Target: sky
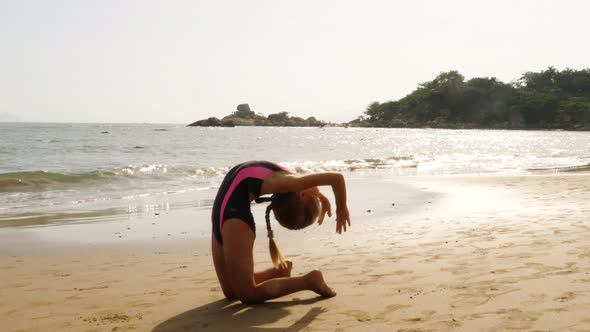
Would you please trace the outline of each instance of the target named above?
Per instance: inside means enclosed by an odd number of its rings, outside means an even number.
[[[496,77],[505,82],[517,80],[523,72],[544,70],[548,67],[581,69],[590,67],[590,1],[497,0],[493,1],[459,0],[372,1],[321,0],[309,1],[256,0],[166,1],[137,0],[66,1],[60,0],[0,0],[0,121],[135,123],[188,123],[212,116],[220,118],[233,112],[238,104],[248,103],[252,110],[266,115],[284,111],[299,117],[314,116],[320,120],[336,122],[350,121],[361,115],[372,101],[398,100],[413,91],[419,83],[431,80],[440,72],[456,69],[466,77]]]

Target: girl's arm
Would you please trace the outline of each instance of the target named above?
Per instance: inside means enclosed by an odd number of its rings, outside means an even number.
[[[350,220],[347,205],[347,197],[345,181],[342,174],[333,172],[325,173],[319,173],[297,176],[290,173],[276,172],[265,178],[261,191],[262,194],[294,192],[299,192],[306,189],[315,187],[328,185],[332,187],[336,203],[336,209],[337,233],[341,233],[343,229],[345,232],[348,224],[350,227]]]

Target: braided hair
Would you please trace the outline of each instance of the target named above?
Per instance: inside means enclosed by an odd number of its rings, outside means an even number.
[[[301,229],[308,226],[314,222],[320,211],[315,204],[307,205],[302,205],[297,199],[297,195],[291,191],[287,193],[274,194],[270,197],[259,197],[255,199],[255,203],[272,202],[267,207],[265,213],[265,218],[267,230],[267,235],[269,239],[269,249],[273,265],[277,268],[282,267],[286,269],[287,265],[274,240],[274,234],[270,222],[270,215],[271,209],[274,213],[275,219],[283,226],[291,230]]]
[[[267,235],[269,239],[269,249],[272,261],[275,268],[279,268],[279,266],[283,268],[287,268],[286,262],[279,250],[274,240],[274,234],[271,227],[270,220],[270,213],[274,206],[274,202],[278,196],[275,194],[270,197],[256,197],[255,200],[256,203],[271,202],[267,207],[265,213],[266,226],[267,230]]]

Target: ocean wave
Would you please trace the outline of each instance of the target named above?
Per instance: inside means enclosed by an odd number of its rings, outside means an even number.
[[[116,176],[114,172],[96,170],[89,172],[66,174],[68,173],[63,173],[43,171],[16,172],[12,173],[6,173],[0,174],[0,192],[7,192],[29,190],[36,190],[62,184],[64,186],[101,181]]]
[[[536,172],[552,172],[559,173],[563,172],[567,173],[586,172],[590,172],[590,163],[581,165],[565,166],[550,167],[542,168],[530,168],[529,171]]]
[[[100,169],[80,172],[56,171],[45,171],[41,170],[7,173],[0,174],[0,193],[36,191],[61,190],[83,186],[104,185],[127,180],[122,184],[130,185],[129,180],[138,183],[145,181],[167,181],[190,180],[192,183],[201,179],[206,182],[224,176],[231,166],[209,167],[200,168],[182,165],[148,164],[146,165],[130,165],[108,169]],[[303,173],[334,171],[352,171],[360,169],[390,168],[401,167],[417,167],[417,161],[409,157],[389,157],[385,158],[317,161],[278,162],[294,173]]]
[[[130,165],[108,169],[100,169],[81,172],[31,171],[0,174],[0,193],[39,192],[54,190],[74,189],[84,186],[88,187],[112,184],[114,188],[142,186],[149,182],[157,187],[164,184],[173,182],[178,183],[184,181],[188,188],[198,185],[205,185],[219,182],[220,178],[224,176],[232,165],[216,167],[195,167],[184,165],[148,164],[144,165]],[[444,168],[446,165],[438,165],[437,160],[422,156],[390,156],[392,157],[357,159],[314,161],[278,162],[283,166],[297,174],[304,174],[318,172],[348,172],[361,170],[414,169],[420,168],[424,171],[437,165]],[[590,172],[590,164],[577,165],[542,168],[528,168],[528,172]]]
[[[40,191],[73,188],[80,186],[107,184],[126,179],[130,180],[135,179],[147,178],[160,179],[163,177],[168,177],[168,167],[164,165],[146,165],[144,166],[131,166],[109,169],[101,169],[82,172],[67,172],[45,171],[40,170],[34,171],[17,172],[0,174],[0,192]]]
[[[353,171],[367,169],[381,169],[404,168],[414,168],[418,166],[420,162],[420,160],[416,158],[407,156],[401,157],[391,157],[379,158],[357,159],[339,160],[323,161],[310,161],[288,162],[280,163],[285,167],[293,172],[305,174],[305,173],[322,172],[340,172]]]

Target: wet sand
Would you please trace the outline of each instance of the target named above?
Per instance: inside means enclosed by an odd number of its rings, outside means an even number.
[[[330,299],[317,298],[312,292],[302,292],[260,305],[251,306],[224,300],[213,271],[206,232],[194,225],[194,220],[207,220],[207,211],[179,211],[161,215],[147,215],[141,219],[104,225],[74,225],[0,231],[0,325],[3,331],[144,331],[161,332],[206,330],[275,331],[393,331],[437,330],[490,331],[511,330],[590,331],[590,241],[590,175],[585,175],[407,177],[373,181],[351,180],[349,190],[353,227],[344,235],[335,235],[332,223],[298,232],[276,229],[278,245],[285,256],[294,262],[294,276],[319,267],[338,295]],[[255,247],[256,268],[270,266],[265,233],[261,227]],[[257,207],[253,214],[260,221],[262,207]]]

